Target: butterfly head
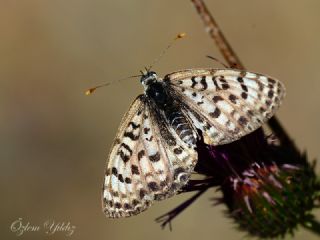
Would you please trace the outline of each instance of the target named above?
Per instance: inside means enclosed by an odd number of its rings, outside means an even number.
[[[158,77],[157,74],[153,71],[149,71],[142,73],[142,75],[140,81],[144,87],[146,87],[151,84],[157,81]]]

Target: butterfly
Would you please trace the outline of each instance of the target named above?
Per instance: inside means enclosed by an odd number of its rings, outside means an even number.
[[[271,118],[279,107],[285,95],[284,85],[276,79],[263,75],[242,70],[230,69],[211,69],[188,69],[171,73],[161,78],[153,71],[147,71],[142,74],[140,81],[144,88],[144,94],[139,95],[133,102],[123,118],[110,152],[104,178],[102,198],[103,211],[107,216],[112,218],[127,217],[138,214],[152,205],[154,201],[164,199],[176,194],[179,189],[186,185],[197,162],[196,142],[202,137],[206,144],[215,145],[221,145],[235,141],[262,126],[264,122]]]

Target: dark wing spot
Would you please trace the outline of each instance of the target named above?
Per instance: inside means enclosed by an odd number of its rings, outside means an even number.
[[[119,154],[122,160],[126,163],[130,158],[129,156],[125,155],[123,151],[121,150],[120,149]]]
[[[136,199],[135,198],[132,202],[133,205],[135,206],[139,204],[139,201]]]
[[[232,103],[236,104],[237,97],[235,95],[231,94],[229,95],[229,99]]]
[[[140,127],[140,124],[136,124],[133,122],[129,122],[129,125],[131,125],[133,129],[136,129]]]
[[[259,99],[261,99],[261,94],[259,92],[257,95],[258,100]]]
[[[115,204],[115,208],[116,208],[120,209],[122,205],[120,204],[122,203],[116,202]]]
[[[273,79],[268,78],[268,82],[272,84],[275,84],[277,82]]]
[[[127,137],[134,141],[138,140],[139,136],[140,135],[135,136],[132,132],[125,132],[124,135],[124,137]]]
[[[153,136],[149,137],[151,138],[144,138],[148,141],[151,142],[153,140]]]
[[[261,106],[259,110],[260,112],[261,113],[267,112],[266,111],[266,109],[262,107]]]
[[[218,118],[220,116],[221,112],[219,108],[217,106],[215,110],[214,111],[214,112],[209,113],[210,116],[214,118]]]
[[[145,200],[145,204],[148,208],[150,206],[152,202],[149,200]]]
[[[274,91],[272,90],[271,89],[268,93],[268,97],[271,98],[273,98],[274,94]]]
[[[125,183],[130,184],[131,184],[132,180],[130,178],[126,177],[125,179]]]
[[[196,97],[197,95],[196,91],[195,93],[194,91],[192,94],[193,97]]]
[[[149,181],[148,186],[150,189],[150,190],[155,191],[157,191],[159,188],[156,182],[150,182]]]
[[[124,181],[122,174],[119,174],[118,177],[119,181],[123,183]]]
[[[212,80],[216,88],[216,90],[220,90],[221,89],[218,84],[216,78],[217,77],[212,77]]]
[[[160,183],[160,187],[162,187],[162,188],[166,186],[167,184],[167,182],[165,181],[161,181]]]
[[[248,92],[248,89],[246,85],[242,84],[241,83],[241,88],[246,92]]]
[[[272,102],[270,100],[266,100],[265,103],[267,106],[270,106]]]
[[[127,195],[122,193],[121,192],[120,196],[122,199],[126,199],[127,197]]]
[[[242,116],[240,116],[239,120],[238,118],[238,123],[243,126],[244,126],[248,123],[248,119]]]
[[[219,101],[223,101],[224,99],[220,96],[214,96],[212,99],[214,103],[217,103]]]
[[[175,148],[174,151],[175,154],[181,154],[183,150],[180,148]]]
[[[277,94],[280,95],[281,91],[281,88],[278,88],[277,90]]]
[[[226,90],[230,88],[229,84],[225,83],[222,84],[222,89]]]
[[[259,87],[259,91],[262,92],[263,92],[264,86],[258,79],[256,82],[257,83]]]
[[[109,206],[112,207],[113,207],[113,201],[109,200],[111,201],[108,201]]]
[[[247,112],[249,116],[253,116],[254,114],[252,110],[248,110]]]
[[[147,193],[146,190],[142,189],[140,189],[139,193],[140,199],[144,199],[143,198],[146,194]]]
[[[112,174],[116,176],[117,176],[118,173],[116,168],[114,166],[112,169]]]
[[[244,82],[242,77],[238,77],[237,80],[238,82],[243,83]]]
[[[131,209],[131,205],[127,203],[126,204],[125,202],[124,207],[126,210]]]
[[[119,193],[117,191],[114,191],[110,193],[115,197],[119,197]]]
[[[160,154],[158,151],[156,154],[152,155],[149,156],[150,161],[155,162],[159,161],[160,159]]]
[[[277,87],[278,89],[282,89],[281,83],[279,82],[278,81]]]
[[[138,167],[139,166],[133,165],[132,164],[131,169],[132,174],[134,174],[139,175],[140,173]]]
[[[145,151],[144,150],[140,150],[138,153],[138,160],[140,161],[143,156],[145,155]]]
[[[200,82],[202,84],[203,88],[201,89],[206,90],[208,86],[206,80],[206,76],[203,76]]]
[[[150,128],[144,128],[144,134],[148,134],[148,133],[150,130]]]
[[[125,148],[130,154],[130,157],[132,155],[132,151],[130,147],[126,144],[125,143],[121,143],[121,145],[120,146]]]
[[[140,110],[138,110],[137,114],[138,116],[141,115],[142,111],[143,112],[141,108]]]
[[[243,99],[247,99],[248,95],[246,92],[242,92],[241,95],[241,96]]]
[[[233,134],[238,134],[240,132],[240,128],[236,127],[233,132],[235,133]]]
[[[191,79],[192,83],[191,88],[194,88],[197,83],[195,80],[195,76],[191,77]]]
[[[227,83],[227,82],[224,78],[224,76],[220,76],[219,80],[223,83]]]

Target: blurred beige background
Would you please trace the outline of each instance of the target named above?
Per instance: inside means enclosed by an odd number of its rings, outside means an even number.
[[[186,199],[188,195],[179,196],[157,204],[146,212],[136,217],[120,220],[107,220],[101,212],[100,193],[106,157],[122,116],[135,96],[143,91],[138,79],[131,79],[98,91],[90,97],[83,96],[84,89],[100,83],[136,74],[145,66],[150,64],[178,32],[186,32],[188,37],[176,44],[154,68],[161,75],[181,68],[219,66],[204,57],[209,54],[223,59],[204,31],[202,24],[189,1],[163,1],[57,0],[0,0],[0,141],[1,239],[66,239],[65,232],[49,236],[42,232],[28,232],[18,237],[9,230],[11,223],[21,217],[25,224],[41,225],[48,219],[73,224],[77,227],[71,239],[241,239],[245,234],[236,231],[231,220],[224,217],[224,206],[212,207],[208,199],[219,194],[209,191],[173,222],[173,232],[163,231],[153,220]],[[229,40],[248,69],[277,77],[285,83],[288,92],[286,100],[278,115],[301,149],[307,149],[310,159],[319,158],[320,110],[319,106],[320,78],[319,64],[320,48],[320,0],[295,1],[289,0],[272,0],[268,1],[246,0],[239,1],[223,0],[208,1],[208,5]],[[314,235],[302,230],[297,232],[295,239],[317,239]]]

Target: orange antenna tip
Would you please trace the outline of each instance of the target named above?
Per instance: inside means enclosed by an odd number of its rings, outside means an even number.
[[[87,89],[85,92],[85,96],[86,94],[87,96],[93,93],[97,88],[98,87],[94,87],[94,88]]]
[[[180,39],[186,36],[186,33],[179,33],[176,37],[175,39]]]

